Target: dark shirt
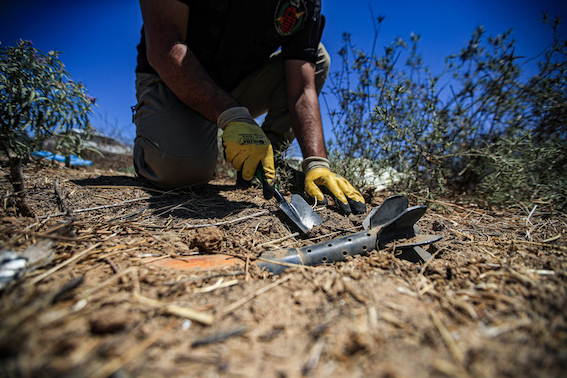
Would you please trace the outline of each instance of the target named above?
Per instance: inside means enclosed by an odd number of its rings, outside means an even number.
[[[230,91],[246,76],[265,61],[276,51],[281,48],[283,59],[298,59],[315,63],[319,44],[324,26],[324,19],[320,11],[320,0],[211,0],[207,1],[197,0],[182,0],[190,7],[186,40],[188,46],[208,73],[223,89]],[[138,65],[135,72],[156,73],[147,61],[144,33],[142,29],[142,38],[138,50]]]

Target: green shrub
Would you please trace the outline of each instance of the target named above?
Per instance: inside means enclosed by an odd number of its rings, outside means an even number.
[[[567,152],[567,42],[558,34],[559,18],[551,21],[544,15],[543,22],[551,26],[552,36],[550,45],[536,57],[528,59],[516,55],[511,30],[494,37],[486,36],[483,27],[476,28],[467,45],[457,54],[446,57],[446,66],[440,74],[433,74],[424,63],[417,49],[419,36],[412,34],[409,42],[399,38],[384,48],[383,55],[369,54],[356,48],[348,34],[344,34],[344,45],[339,53],[343,60],[341,69],[331,75],[330,94],[336,97],[339,106],[329,110],[336,142],[330,143],[331,157],[340,159],[335,165],[365,161],[376,169],[391,167],[402,173],[405,178],[396,189],[432,193],[482,193],[483,197],[494,201],[552,199],[557,206],[564,207],[566,203],[567,184],[564,169]],[[528,78],[522,71],[535,60],[538,64],[538,74]],[[376,23],[375,36],[379,35],[379,27],[384,18],[380,17]]]
[[[14,46],[0,47],[0,147],[9,160],[14,188],[20,197],[19,211],[31,215],[31,211],[25,206],[23,179],[21,175],[22,159],[29,158],[30,152],[39,147],[42,141],[51,136],[57,134],[58,138],[57,150],[67,156],[80,153],[83,148],[82,140],[93,130],[87,118],[96,100],[87,94],[84,85],[71,80],[62,62],[58,59],[59,53],[53,50],[46,54],[35,48],[31,42],[21,40]],[[73,129],[81,130],[87,133],[75,133]]]

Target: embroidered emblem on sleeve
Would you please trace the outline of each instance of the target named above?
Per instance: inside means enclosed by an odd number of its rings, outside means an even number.
[[[302,27],[308,15],[306,6],[303,0],[280,0],[276,9],[275,18],[275,27],[278,33],[283,36],[288,36],[294,33]]]

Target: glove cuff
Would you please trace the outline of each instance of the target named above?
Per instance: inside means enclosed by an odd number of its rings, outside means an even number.
[[[217,123],[218,127],[224,130],[228,124],[235,122],[242,122],[257,125],[257,124],[246,107],[233,107],[228,109],[221,113],[217,119]]]
[[[302,163],[302,168],[304,173],[306,174],[310,171],[316,168],[325,168],[330,169],[329,159],[323,158],[324,157],[310,156],[312,157],[305,158]]]

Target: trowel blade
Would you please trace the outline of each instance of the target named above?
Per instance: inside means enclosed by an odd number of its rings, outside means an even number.
[[[321,219],[309,205],[300,196],[296,195],[292,196],[292,204],[288,203],[281,193],[276,188],[275,190],[274,197],[279,204],[280,209],[299,229],[304,234],[308,232],[313,226],[322,223]]]
[[[302,222],[310,230],[312,227],[320,225],[322,223],[322,219],[306,201],[298,194],[291,195],[292,196],[290,205],[294,208]]]

